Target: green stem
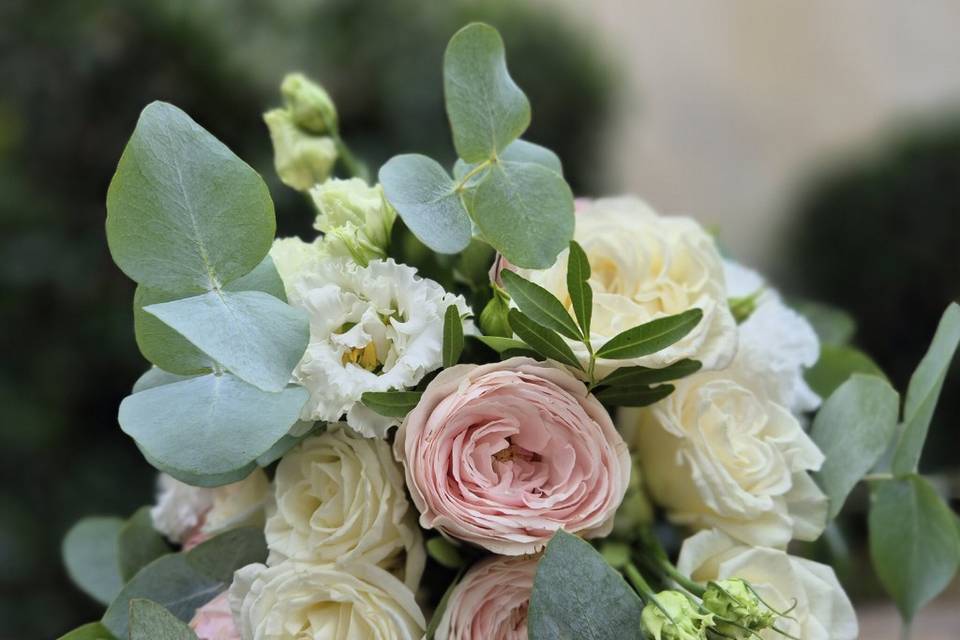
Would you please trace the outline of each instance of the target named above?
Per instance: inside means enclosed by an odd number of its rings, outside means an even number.
[[[478,164],[460,179],[456,184],[453,191],[459,192],[462,191],[470,179],[491,165],[494,161],[493,159],[489,159]]]
[[[370,179],[369,172],[365,164],[354,156],[339,134],[339,131],[335,129],[331,131],[331,137],[334,142],[338,157],[342,163],[344,168],[351,177],[358,177],[369,183]]]
[[[659,567],[669,578],[694,595],[701,598],[707,589],[702,585],[685,576],[681,573],[668,561],[659,561]]]
[[[624,568],[627,578],[639,594],[644,602],[652,602],[667,618],[671,623],[675,624],[675,622],[670,614],[658,601],[652,589],[635,564],[628,562]]]

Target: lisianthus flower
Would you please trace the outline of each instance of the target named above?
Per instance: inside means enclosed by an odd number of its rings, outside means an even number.
[[[560,367],[526,358],[513,358],[506,361],[482,365],[460,365],[444,370],[428,385],[417,407],[410,412],[397,432],[394,453],[404,464],[407,484],[424,528],[437,528],[446,535],[476,544],[500,555],[532,554],[543,547],[558,528],[587,537],[607,536],[612,526],[614,512],[621,502],[629,482],[631,465],[628,450],[604,408],[571,373]]]
[[[366,265],[370,259],[385,259],[391,232],[396,216],[395,210],[386,202],[381,185],[369,186],[358,177],[344,180],[333,178],[310,189],[310,195],[318,213],[314,227],[323,233],[323,246],[330,255],[351,258],[362,265]]]
[[[309,398],[302,412],[302,419],[336,421],[345,413],[351,427],[367,437],[381,436],[398,421],[375,414],[360,402],[363,392],[410,388],[415,386],[423,376],[441,366],[444,311],[454,304],[463,318],[471,312],[464,298],[447,292],[437,283],[417,276],[414,268],[388,260],[374,260],[364,267],[342,257],[303,261],[301,270],[285,275],[281,269],[290,304],[308,311],[310,323],[310,338],[305,354],[294,372],[295,379],[309,391]]]
[[[425,563],[425,554],[415,512],[408,503],[402,472],[391,454],[389,445],[384,440],[364,438],[351,434],[343,424],[333,424],[321,435],[308,438],[281,459],[274,479],[275,503],[271,506],[265,529],[270,566],[286,559],[315,563],[346,563],[364,561],[398,573],[411,589],[417,588]]]
[[[528,556],[507,557],[502,556],[491,556],[471,567],[456,586],[450,597],[435,634],[436,640],[526,640],[528,636],[527,627],[527,612],[536,573],[538,558]]]

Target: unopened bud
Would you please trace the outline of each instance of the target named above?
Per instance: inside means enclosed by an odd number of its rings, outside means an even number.
[[[713,627],[713,614],[700,612],[695,604],[685,595],[677,591],[669,590],[656,594],[657,603],[651,602],[644,607],[640,621],[645,631],[656,640],[705,640],[707,631]]]
[[[729,579],[709,583],[703,597],[703,607],[717,616],[716,627],[719,632],[731,638],[743,639],[753,636],[755,632],[769,628],[774,624],[777,614],[764,604],[750,586],[743,579]]]
[[[337,158],[336,144],[330,137],[310,135],[296,126],[289,111],[282,109],[274,109],[264,114],[264,120],[268,127],[274,150],[274,159],[276,172],[284,183],[294,189],[304,191],[316,184],[323,182],[329,177]]]
[[[329,95],[324,88],[309,79],[302,73],[287,74],[281,84],[281,92],[293,119],[294,124],[310,133],[317,135],[335,131],[337,127],[337,114],[336,109]]]

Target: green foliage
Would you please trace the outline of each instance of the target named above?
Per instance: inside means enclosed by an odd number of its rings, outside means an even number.
[[[119,532],[117,542],[117,550],[121,577],[125,583],[144,566],[162,555],[169,553],[170,549],[161,534],[154,529],[149,506],[144,506],[137,510],[124,524]]]
[[[442,536],[437,536],[426,541],[426,549],[429,556],[439,564],[450,569],[457,569],[464,566],[465,562],[464,558],[457,546]]]
[[[678,314],[656,319],[625,331],[612,338],[597,350],[597,357],[613,359],[631,359],[654,353],[672,344],[686,336],[702,319],[702,311],[696,307]]]
[[[879,481],[873,489],[869,518],[870,550],[875,570],[883,585],[893,598],[906,622],[911,621],[918,610],[943,591],[956,574],[960,560],[960,535],[954,520],[954,515],[929,483],[919,476],[910,475],[906,477]]]
[[[58,640],[115,640],[115,637],[99,622],[95,622],[86,624],[59,637]]]
[[[559,333],[572,340],[580,340],[582,336],[580,330],[563,304],[548,291],[536,284],[527,280],[508,270],[504,270],[501,275],[504,286],[521,311],[534,322],[543,327]]]
[[[517,139],[505,148],[499,155],[500,160],[508,162],[520,162],[537,164],[562,176],[563,170],[561,160],[554,152],[547,148],[521,139]],[[453,172],[456,179],[461,180],[472,170],[477,168],[478,164],[469,164],[458,158],[454,166]]]
[[[848,379],[855,374],[874,375],[885,379],[885,374],[872,359],[861,351],[851,346],[841,345],[821,344],[820,356],[814,366],[806,370],[804,376],[806,381],[813,391],[822,397],[828,397]]]
[[[290,386],[279,393],[264,392],[228,373],[218,375],[210,374],[148,389],[127,397],[121,403],[118,417],[122,430],[133,438],[152,465],[185,482],[205,486],[217,486],[238,480],[249,474],[256,465],[256,459],[272,447],[295,424],[308,393],[301,387]]]
[[[442,619],[450,598],[455,590],[457,585],[468,567],[462,567],[448,586],[433,612],[424,636],[426,640],[434,640],[436,631]]]
[[[383,416],[401,418],[405,417],[419,402],[423,392],[403,391],[389,391],[387,392],[366,392],[362,394],[361,400],[364,405]]]
[[[121,589],[123,582],[118,556],[118,537],[125,521],[116,517],[89,517],[81,520],[70,529],[62,542],[62,556],[68,575],[77,587],[102,604],[108,604]]]
[[[452,304],[445,310],[443,329],[442,356],[442,366],[446,368],[452,366],[458,362],[462,353],[464,346],[464,338],[462,321],[457,305]]]
[[[280,438],[273,446],[261,455],[257,457],[256,462],[260,467],[266,467],[280,458],[295,446],[308,437],[321,433],[326,429],[326,423],[316,423],[311,425],[302,421],[295,424],[289,431],[299,433],[302,435],[293,435],[289,433]]]
[[[176,300],[181,296],[138,285],[134,295],[134,328],[137,345],[145,358],[162,370],[181,375],[193,375],[213,371],[214,361],[175,330],[151,314],[144,311],[144,307]]]
[[[682,359],[666,367],[659,369],[640,366],[622,367],[612,372],[599,382],[597,386],[628,386],[647,385],[679,379],[690,375],[700,370],[702,365],[699,361],[688,359]]]
[[[856,322],[849,313],[837,307],[809,300],[790,300],[790,306],[808,320],[823,345],[840,346],[849,344],[856,332]]]
[[[162,606],[148,599],[137,598],[130,600],[129,607],[130,640],[196,640],[197,636],[185,623],[179,620]]]
[[[825,462],[814,478],[830,499],[829,518],[836,517],[853,487],[871,470],[887,449],[896,429],[899,411],[899,395],[883,378],[857,374],[841,385],[825,402],[814,419],[811,436],[825,456]]]
[[[508,350],[518,349],[522,350],[528,348],[525,342],[512,338],[497,336],[482,336],[473,336],[478,340],[498,353],[502,353]]]
[[[591,274],[591,268],[586,254],[577,242],[571,241],[569,248],[569,253],[567,267],[567,287],[573,310],[580,328],[581,335],[585,340],[590,340],[590,328],[593,304],[593,293],[588,281]]]
[[[561,530],[554,534],[539,562],[528,610],[528,627],[530,640],[545,640],[559,638],[583,638],[619,640],[643,639],[640,622],[643,603],[618,573],[609,566],[600,554],[584,541]]]
[[[512,329],[521,339],[535,351],[545,357],[579,369],[583,368],[570,347],[561,336],[551,329],[538,324],[521,311],[517,309],[510,309],[508,316],[509,322]]]
[[[952,303],[944,313],[934,337],[926,354],[911,377],[904,405],[904,424],[892,464],[894,473],[899,475],[916,472],[932,418],[944,381],[955,353],[960,342],[960,305]]]
[[[178,619],[185,622],[191,619],[196,609],[210,601],[230,585],[234,571],[248,564],[265,561],[267,551],[262,531],[250,528],[242,528],[225,532],[203,543],[187,552],[164,555],[144,567],[124,587],[112,602],[103,616],[102,623],[120,640],[128,639],[130,602],[135,599],[147,598],[164,607]]]
[[[637,385],[606,387],[600,390],[596,394],[597,399],[611,406],[642,407],[651,405],[668,396],[675,390],[675,386],[668,384],[661,384],[656,386]]]

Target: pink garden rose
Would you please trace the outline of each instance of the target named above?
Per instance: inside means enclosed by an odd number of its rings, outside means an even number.
[[[200,640],[240,640],[240,635],[235,625],[228,598],[228,593],[224,592],[197,610],[189,625],[194,631]]]
[[[416,408],[409,414],[397,432],[394,453],[404,464],[407,484],[420,514],[420,525],[504,555],[520,555],[539,551],[558,528],[587,537],[605,536],[611,530],[613,517],[628,485],[631,465],[628,450],[606,411],[582,383],[565,369],[526,358],[513,358],[503,362],[480,365],[459,365],[443,371],[429,384]]]
[[[527,612],[537,566],[537,558],[528,556],[520,557],[493,556],[473,566],[456,587],[450,598],[435,635],[436,640],[527,640]]]

